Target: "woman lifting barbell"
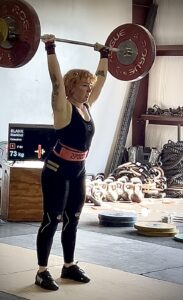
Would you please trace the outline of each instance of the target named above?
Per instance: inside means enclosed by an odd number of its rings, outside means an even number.
[[[77,227],[82,209],[85,202],[85,162],[91,143],[94,132],[94,124],[90,112],[90,107],[98,98],[106,79],[108,67],[108,58],[109,50],[96,42],[94,49],[100,52],[100,58],[97,70],[95,76],[86,70],[78,69],[70,70],[63,78],[55,52],[55,37],[52,35],[43,35],[42,40],[45,44],[45,48],[47,52],[47,56],[49,73],[53,88],[52,93],[52,106],[57,142],[45,160],[42,174],[43,210],[44,210],[43,219],[37,235],[37,253],[39,269],[36,275],[35,283],[41,287],[50,290],[57,290],[59,287],[48,271],[48,260],[52,245],[54,235],[57,229],[58,223],[63,221],[61,236],[61,240],[63,251],[64,264],[61,273],[61,278],[66,278],[85,283],[91,281],[85,273],[74,261],[74,256]]]

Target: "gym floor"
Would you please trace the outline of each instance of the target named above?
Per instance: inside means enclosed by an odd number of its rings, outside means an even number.
[[[175,241],[173,237],[152,237],[139,235],[134,227],[104,227],[99,224],[98,214],[104,211],[122,212],[135,212],[137,215],[137,221],[147,221],[160,222],[163,216],[171,214],[176,215],[183,216],[183,199],[146,199],[139,204],[135,203],[105,203],[101,206],[95,206],[89,203],[85,203],[78,230],[78,235],[75,255],[75,259],[79,261],[79,265],[89,274],[92,280],[88,285],[79,285],[75,283],[62,282],[59,277],[62,263],[62,249],[60,243],[60,238],[61,224],[60,224],[55,236],[50,259],[50,270],[60,286],[59,292],[46,292],[34,285],[34,279],[37,268],[36,261],[36,236],[39,225],[37,222],[7,222],[0,227],[0,254],[1,258],[0,279],[0,299],[17,300],[22,298],[27,299],[58,299],[58,293],[61,299],[68,300],[74,299],[105,300],[109,299],[118,300],[150,299],[154,300],[171,299],[182,300],[183,290],[183,243]],[[174,223],[181,234],[183,232],[183,223]]]

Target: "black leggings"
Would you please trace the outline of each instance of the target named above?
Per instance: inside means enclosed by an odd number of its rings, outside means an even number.
[[[76,238],[77,227],[79,219],[85,200],[85,182],[84,169],[79,166],[80,172],[75,173],[71,172],[72,176],[69,178],[64,176],[68,173],[63,172],[64,167],[72,169],[72,165],[67,165],[61,164],[49,159],[45,163],[42,174],[43,207],[44,211],[43,220],[39,229],[37,239],[37,248],[38,266],[47,266],[49,256],[53,242],[53,238],[58,226],[59,222],[63,221],[61,237],[61,241],[63,249],[64,262],[68,263],[73,262]]]

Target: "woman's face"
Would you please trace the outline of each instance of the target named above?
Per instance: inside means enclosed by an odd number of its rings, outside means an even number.
[[[83,103],[88,101],[90,95],[92,90],[92,84],[86,80],[84,79],[82,80],[76,84],[74,88],[72,90],[72,94],[71,98],[79,103]]]

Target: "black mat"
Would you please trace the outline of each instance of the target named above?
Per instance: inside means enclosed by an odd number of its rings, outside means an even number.
[[[105,234],[137,240],[145,242],[152,243],[179,249],[183,249],[183,243],[178,242],[173,239],[173,237],[152,237],[142,236],[138,234],[136,230],[132,227],[109,227],[101,226],[98,219],[97,214],[92,214],[84,213],[81,217],[78,228],[86,231],[90,231]],[[39,222],[7,222],[1,226],[0,235],[1,242],[3,242],[3,238],[17,236],[33,234],[37,234],[38,229],[40,224]],[[183,223],[175,223],[180,233],[183,233]],[[60,231],[62,224],[59,224],[57,230]]]
[[[3,300],[30,300],[28,298],[24,298],[11,294],[0,291],[0,299]]]
[[[137,233],[137,230],[132,227],[109,227],[101,226],[99,223],[98,217],[96,215],[88,214],[83,214],[82,216],[78,227],[83,230],[88,231],[96,232],[109,235],[127,238],[128,239],[132,239],[144,242],[158,244],[158,245],[170,247],[179,249],[183,249],[183,243],[182,243],[175,241],[173,237],[154,237],[142,236]],[[175,223],[176,226],[180,233],[183,233],[183,223]]]

